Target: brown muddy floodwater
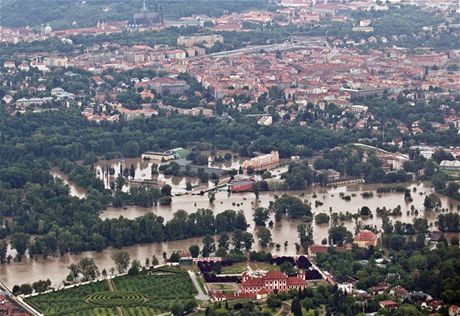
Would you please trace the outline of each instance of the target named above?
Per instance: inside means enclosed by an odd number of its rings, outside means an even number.
[[[195,187],[200,187],[200,190],[213,185],[212,181],[205,183],[201,183],[197,178],[168,176],[161,173],[153,177],[151,173],[153,164],[160,165],[162,161],[152,160],[143,160],[139,158],[131,158],[121,159],[103,160],[99,161],[95,166],[95,174],[103,181],[106,188],[110,188],[110,184],[115,181],[121,170],[130,169],[133,165],[135,172],[134,180],[150,180],[153,178],[171,186],[173,194],[186,193],[186,182],[190,182]],[[227,170],[234,169],[238,170],[242,161],[237,158],[232,158],[232,160],[221,163],[214,163],[210,161],[208,164],[209,167],[215,167],[222,168]],[[127,191],[129,188],[129,184],[127,181],[123,187],[123,191]],[[109,168],[113,168],[114,174],[111,175],[105,172]]]
[[[316,187],[303,191],[291,191],[285,193],[305,199],[312,203],[313,213],[328,212],[331,207],[333,212],[345,212],[356,213],[361,207],[367,205],[372,211],[375,217],[363,220],[364,224],[374,225],[381,228],[381,219],[375,215],[375,209],[379,207],[394,208],[401,205],[402,216],[392,218],[393,221],[412,222],[416,215],[406,215],[412,205],[420,211],[418,216],[427,218],[430,223],[434,224],[438,213],[423,210],[423,203],[425,195],[434,191],[431,187],[423,183],[404,185],[412,190],[415,186],[417,192],[412,192],[413,202],[407,204],[402,193],[387,193],[377,194],[375,190],[383,185],[356,185],[328,189]],[[101,219],[123,216],[131,219],[151,212],[161,216],[168,220],[172,217],[174,212],[180,209],[192,212],[200,208],[211,208],[215,214],[228,209],[242,210],[250,224],[249,231],[254,232],[253,209],[257,207],[267,207],[277,194],[281,196],[282,192],[264,192],[260,194],[259,201],[256,202],[254,193],[244,193],[230,194],[225,191],[217,192],[214,203],[210,204],[207,195],[186,195],[173,197],[172,206],[160,206],[149,208],[134,207],[118,208],[109,208],[101,213]],[[111,255],[119,249],[109,248],[101,252],[86,252],[79,254],[67,254],[61,257],[50,257],[46,259],[34,259],[24,258],[22,262],[0,265],[0,278],[7,286],[49,278],[55,286],[68,275],[68,266],[85,256],[94,257],[100,269],[113,267]],[[163,250],[169,254],[175,250],[187,249],[191,244],[200,244],[202,238],[194,238],[185,240],[139,245],[123,248],[130,253],[132,259],[136,258],[143,262],[155,254],[161,261]],[[302,221],[283,219],[271,228],[274,243],[283,245],[286,240],[289,244],[287,248],[282,247],[278,250],[268,249],[275,254],[295,254],[295,242],[299,242],[296,227]],[[315,243],[320,243],[328,234],[329,224],[317,225],[313,223]],[[442,207],[458,213],[460,202],[441,196]],[[374,191],[374,197],[369,199],[364,199],[360,194],[366,191]],[[355,223],[352,221],[344,223],[348,230],[354,233]],[[351,196],[351,201],[345,201],[340,196],[341,191]],[[315,200],[323,202],[322,206],[315,207]],[[254,243],[254,249],[259,247]],[[315,192],[317,197],[313,198]]]
[[[70,187],[70,195],[80,198],[85,198],[86,196],[86,189],[83,188],[77,185],[69,179],[67,175],[57,169],[53,169],[51,170],[51,174],[56,180],[56,178],[61,180]]]

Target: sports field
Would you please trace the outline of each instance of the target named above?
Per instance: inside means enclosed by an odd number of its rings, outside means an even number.
[[[189,300],[193,300],[196,294],[196,290],[187,272],[177,268],[161,268],[153,271],[149,271],[135,275],[128,275],[54,292],[27,298],[27,302],[46,316],[68,315],[89,316],[97,315],[104,316],[145,316],[156,315],[168,312],[173,304],[183,304]]]

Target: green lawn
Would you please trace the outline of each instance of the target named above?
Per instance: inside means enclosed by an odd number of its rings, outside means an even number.
[[[206,283],[202,275],[198,275],[197,278],[198,284],[199,282],[200,288],[204,291],[202,292],[206,293],[205,283]]]
[[[372,148],[371,146],[368,146],[364,144],[354,144],[352,145],[358,148],[362,149],[366,151],[375,152],[376,150],[376,148]]]
[[[456,177],[460,177],[460,171],[450,170],[444,170],[444,172],[451,176]]]
[[[275,271],[280,269],[279,266],[273,265],[269,263],[263,262],[251,262],[251,268],[254,270],[258,269],[262,270]]]
[[[247,271],[248,262],[241,262],[237,263],[230,266],[222,267],[221,274],[240,274],[246,271]],[[260,262],[250,262],[249,264],[253,270],[269,270],[267,271],[279,270],[279,267],[275,265],[272,265],[268,263]]]
[[[150,271],[136,275],[128,275],[112,279],[114,291],[110,290],[109,284],[106,280],[78,287],[27,298],[26,301],[47,316],[69,315],[76,316],[90,316],[94,315],[109,316],[118,316],[120,310],[123,315],[136,316],[147,316],[160,314],[168,311],[173,303],[184,303],[188,300],[193,299],[196,294],[196,290],[193,285],[187,272],[177,268],[161,268],[154,271]]]
[[[247,265],[249,265],[245,262],[239,262],[241,263],[232,264],[234,265],[222,267],[221,274],[240,274],[246,271],[247,271]]]

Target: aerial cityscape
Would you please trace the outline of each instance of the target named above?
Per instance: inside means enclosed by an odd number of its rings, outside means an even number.
[[[454,0],[0,0],[0,316],[185,316],[347,316],[355,315],[460,316],[460,2]]]

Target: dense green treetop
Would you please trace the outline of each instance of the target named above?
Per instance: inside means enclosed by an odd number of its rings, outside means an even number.
[[[2,25],[12,27],[24,27],[28,25],[34,27],[49,23],[54,29],[66,28],[70,28],[73,21],[77,22],[79,27],[84,27],[95,26],[98,21],[112,21],[131,20],[134,13],[140,12],[143,2],[142,0],[136,0],[130,1],[128,6],[127,1],[119,0],[88,0],[84,1],[70,0],[43,0],[39,1],[29,0],[4,0],[0,6],[0,11],[2,11]],[[239,12],[244,10],[253,9],[269,8],[270,6],[267,0],[253,0],[249,1],[239,0],[216,0],[212,1],[206,0],[147,0],[146,3],[149,11],[154,11],[161,7],[165,19],[174,19],[195,14],[202,14],[210,16],[219,16],[226,12]]]

